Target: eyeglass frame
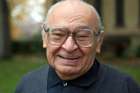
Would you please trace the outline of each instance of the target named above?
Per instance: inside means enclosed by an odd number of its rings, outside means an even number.
[[[66,33],[67,32],[68,33],[66,37],[63,41],[63,42],[58,45],[56,44],[54,45],[59,46],[63,45],[68,38],[70,36],[71,36],[75,43],[77,45],[81,47],[89,47],[93,45],[93,43],[88,45],[89,46],[84,46],[79,44],[75,36],[76,32],[75,31],[71,32],[68,28],[63,28],[59,27],[55,28],[45,27],[46,24],[44,24],[42,25],[43,31],[47,33],[53,30],[58,29],[67,29]],[[88,30],[96,37],[100,35],[101,31],[99,29],[97,32],[93,31],[90,27],[85,28]],[[50,34],[48,34],[48,35],[49,35]]]

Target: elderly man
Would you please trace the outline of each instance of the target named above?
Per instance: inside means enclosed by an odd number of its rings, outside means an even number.
[[[101,24],[100,18],[95,8],[88,4],[82,1],[78,0],[64,0],[66,1],[61,1],[51,7],[48,13],[46,21],[43,26],[43,30],[42,34],[43,40],[43,47],[47,49],[46,53],[48,60],[49,65],[32,72],[31,72],[24,77],[21,82],[16,89],[16,93],[140,93],[140,89],[138,85],[128,76],[121,73],[106,65],[101,64],[97,61],[96,57],[96,53],[100,53],[100,49],[103,39],[103,30]]]

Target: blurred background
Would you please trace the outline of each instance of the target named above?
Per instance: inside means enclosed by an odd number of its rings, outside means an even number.
[[[45,51],[42,47],[42,41],[40,31],[41,33],[41,25],[45,18],[47,12],[50,6],[61,0],[0,0],[0,93],[14,93],[15,88],[22,76],[26,73],[47,63],[45,55]],[[102,53],[98,55],[98,59],[102,61],[103,63],[108,64],[113,66],[117,69],[130,75],[140,84],[140,0],[84,0],[94,6],[95,6],[99,13],[102,19],[104,25],[105,33],[105,37],[104,42],[102,48]]]

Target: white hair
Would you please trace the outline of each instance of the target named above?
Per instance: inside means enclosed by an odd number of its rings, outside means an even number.
[[[104,30],[103,24],[100,16],[96,9],[91,5],[87,3],[82,0],[72,0],[75,1],[80,1],[82,3],[86,4],[91,10],[91,11],[95,12],[97,17],[99,30],[101,32],[105,31]],[[46,17],[45,21],[48,26],[48,23],[47,23],[50,15],[52,14],[53,10],[57,8],[57,7],[61,5],[61,3],[68,1],[73,1],[71,0],[62,0],[58,2],[50,7],[46,16]]]

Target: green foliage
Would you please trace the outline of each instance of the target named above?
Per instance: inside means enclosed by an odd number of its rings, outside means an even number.
[[[27,57],[23,57],[25,56],[19,57],[20,56],[16,57],[15,57],[10,60],[11,59],[5,60],[0,60],[0,93],[14,93],[15,89],[16,86],[23,75],[31,70],[36,68],[44,64],[44,60],[39,60],[42,58],[36,57],[31,57],[33,56]]]
[[[121,65],[116,65],[116,66],[120,71],[125,73],[133,77],[134,81],[135,79],[137,83],[138,82],[140,85],[140,66],[139,68],[140,65],[136,65],[138,66],[134,65],[136,66],[128,65],[124,64],[126,65],[122,64],[119,64]]]
[[[26,54],[41,53],[43,52],[41,35],[37,35],[30,40],[17,41],[13,41],[12,44],[12,52],[14,53],[18,53],[22,54],[20,53]]]

